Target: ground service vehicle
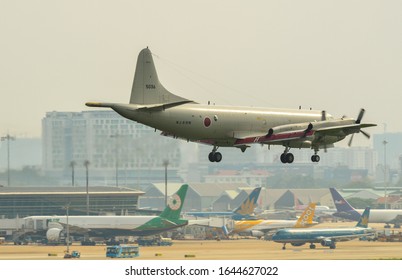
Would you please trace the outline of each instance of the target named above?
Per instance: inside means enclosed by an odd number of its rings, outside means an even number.
[[[139,255],[139,247],[136,245],[118,245],[114,246],[108,246],[106,252],[106,257],[115,258],[129,258],[138,257]]]
[[[72,251],[71,255],[69,252],[66,252],[66,255],[65,253],[64,258],[80,258],[80,252],[78,251]]]

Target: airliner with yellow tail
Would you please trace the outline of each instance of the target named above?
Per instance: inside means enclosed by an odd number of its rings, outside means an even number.
[[[280,229],[287,228],[303,228],[312,226],[318,223],[313,221],[315,211],[316,203],[310,203],[300,217],[296,220],[263,220],[265,219],[248,220],[234,221],[233,230],[230,232],[233,233],[243,234],[245,233],[255,237],[260,237],[264,236],[267,232]]]

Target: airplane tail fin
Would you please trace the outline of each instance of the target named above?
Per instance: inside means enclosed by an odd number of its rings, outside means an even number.
[[[170,220],[178,220],[180,217],[181,212],[186,195],[188,187],[188,185],[186,184],[181,186],[179,190],[168,199],[168,204],[164,210],[160,215],[161,218],[164,218]]]
[[[255,188],[243,202],[240,206],[233,210],[233,213],[237,216],[245,216],[245,217],[253,215],[255,209],[257,205],[257,200],[259,196],[261,189],[261,187],[257,188]]]
[[[158,78],[151,51],[147,48],[145,48],[139,53],[136,68],[132,89],[130,101],[130,104],[138,104],[143,105],[148,104],[164,104],[175,103],[183,101],[190,101],[184,98],[175,95],[171,93],[163,87]]]
[[[370,210],[370,207],[366,207],[364,212],[363,212],[359,221],[356,225],[356,227],[360,227],[367,228],[368,226]]]
[[[338,212],[345,212],[353,210],[355,210],[342,196],[335,188],[330,188],[330,191],[335,205]]]
[[[310,226],[314,224],[313,220],[315,212],[316,203],[309,203],[309,204],[304,211],[297,221],[294,227],[295,228],[303,228],[307,226]]]

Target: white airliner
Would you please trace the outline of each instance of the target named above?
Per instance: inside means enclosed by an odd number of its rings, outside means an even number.
[[[181,210],[187,193],[188,185],[182,185],[180,189],[169,199],[168,204],[162,213],[158,216],[30,216],[24,218],[24,228],[27,235],[34,233],[44,233],[49,241],[59,241],[62,235],[66,230],[68,226],[70,232],[74,235],[86,235],[90,237],[102,237],[106,239],[113,238],[117,236],[141,236],[154,235],[180,227],[182,227],[188,224],[188,220],[180,218]]]
[[[203,105],[173,94],[164,88],[158,78],[151,52],[147,47],[139,53],[129,104],[111,103],[87,102],[86,105],[92,107],[106,107],[112,109],[124,117],[162,131],[162,135],[210,145],[214,147],[208,157],[211,162],[221,162],[222,154],[216,150],[220,147],[237,147],[243,152],[252,144],[283,145],[285,149],[281,156],[281,162],[286,163],[291,163],[295,160],[293,154],[289,152],[291,148],[311,148],[314,152],[311,158],[312,162],[317,162],[321,159],[317,153],[321,149],[332,148],[334,143],[343,140],[347,135],[362,132],[366,137],[370,135],[360,129],[376,125],[361,123],[365,110],[361,109],[357,119],[343,117],[335,118],[323,111],[310,110],[259,108],[250,107]]]
[[[334,188],[329,188],[335,205],[338,212],[332,214],[335,216],[348,219],[356,221],[360,219],[362,213],[363,213],[364,209],[357,209],[353,208],[339,192]],[[389,224],[394,224],[395,228],[400,228],[402,221],[402,209],[371,209],[370,218],[370,223],[387,223],[386,227],[389,227]]]

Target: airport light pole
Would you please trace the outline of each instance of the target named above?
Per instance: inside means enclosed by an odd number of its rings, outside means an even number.
[[[71,161],[70,164],[71,169],[72,167],[72,186],[76,185],[75,184],[75,172],[74,168],[76,164],[76,163],[75,161]]]
[[[384,205],[384,209],[387,209],[387,173],[387,165],[386,150],[386,146],[388,143],[386,140],[386,123],[383,123],[384,127],[384,139],[382,143],[383,143],[384,147],[384,196],[385,200]]]
[[[388,182],[387,177],[387,167],[386,150],[386,145],[389,143],[385,140],[383,141],[384,149],[384,195],[385,197],[384,208],[387,209],[387,186]]]
[[[117,188],[119,183],[118,180],[118,163],[119,159],[118,148],[118,140],[120,136],[118,133],[117,133],[110,136],[111,138],[115,138],[115,170],[115,174],[116,186]]]
[[[84,163],[84,165],[86,169],[86,211],[87,217],[89,214],[89,182],[88,173],[88,169],[90,162],[89,160],[85,160]]]
[[[167,168],[169,164],[169,162],[166,158],[163,162],[163,164],[165,168],[165,208],[167,205]]]
[[[1,141],[7,141],[7,174],[7,186],[10,186],[10,141],[14,141],[15,139],[15,137],[9,135],[9,134],[5,135],[7,136],[1,137]]]
[[[70,207],[69,203],[66,207],[66,223],[67,229],[66,227],[67,235],[67,248],[66,253],[69,254],[69,245],[70,241],[69,226],[69,205]]]

